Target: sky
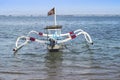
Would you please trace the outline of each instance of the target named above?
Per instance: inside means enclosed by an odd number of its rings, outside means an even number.
[[[88,15],[99,14],[97,15],[102,14],[111,14],[120,15],[120,0],[0,0],[0,15],[47,15],[47,12],[54,7],[56,8],[56,13],[59,15]]]

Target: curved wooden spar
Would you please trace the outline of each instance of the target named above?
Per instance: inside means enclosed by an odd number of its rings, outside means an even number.
[[[33,41],[43,44],[49,45],[53,42],[52,41],[54,42],[54,46],[57,45],[62,44],[69,41],[70,40],[74,39],[80,35],[84,35],[85,38],[87,42],[93,44],[93,42],[89,34],[86,32],[80,29],[77,29],[77,30],[69,32],[70,33],[60,34],[46,34],[41,32],[33,31],[33,30],[29,32],[27,36],[23,36],[19,37],[18,38],[16,42],[16,48],[13,49],[15,52],[22,48],[24,46],[28,44],[28,42]],[[44,37],[48,37],[48,39],[44,40],[40,40],[33,37],[30,37],[30,34],[34,34]],[[20,40],[23,40],[24,38],[25,42],[19,45],[18,45]],[[67,38],[63,39],[62,37],[65,37],[63,36],[67,36]],[[57,37],[61,37],[61,38],[62,39],[57,39]],[[50,40],[51,38],[51,42]]]

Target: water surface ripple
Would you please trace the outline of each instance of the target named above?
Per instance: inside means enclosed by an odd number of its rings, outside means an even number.
[[[0,80],[120,80],[120,35],[119,37],[120,31],[120,17],[118,16],[108,16],[110,17],[104,16],[83,16],[85,17],[77,16],[59,16],[57,17],[58,23],[63,25],[63,29],[62,31],[63,33],[75,30],[80,28],[88,32],[91,36],[94,42],[94,45],[90,45],[85,42],[82,36],[74,40],[67,43],[66,42],[67,48],[59,52],[53,52],[51,53],[46,50],[46,46],[44,45],[39,44],[35,43],[32,43],[24,47],[15,55],[14,56],[12,50],[15,46],[15,42],[18,36],[25,35],[30,31],[33,30],[44,32],[44,29],[43,29],[46,25],[53,24],[52,20],[54,19],[40,16],[38,17],[30,16],[32,17],[20,16],[0,16]]]

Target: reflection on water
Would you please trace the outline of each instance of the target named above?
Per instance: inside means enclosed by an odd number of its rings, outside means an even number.
[[[60,52],[55,52],[51,53],[47,53],[47,56],[44,58],[46,58],[45,62],[45,66],[48,68],[46,69],[48,77],[47,76],[46,80],[59,80],[61,76],[60,76],[62,73],[62,67],[61,69],[63,59],[62,58],[62,54],[64,53]]]
[[[74,53],[70,51],[66,51],[54,52],[42,52],[44,51],[37,53],[32,52],[30,53],[23,52],[16,54],[14,57],[13,55],[11,56],[7,54],[3,56],[2,56],[0,64],[0,79],[5,80],[42,80],[82,80],[108,80],[112,79],[116,80],[120,78],[119,74],[120,72],[119,70],[120,64],[117,63],[120,63],[115,61],[117,60],[112,59],[108,54],[104,53],[101,54],[101,52],[95,53],[96,48],[92,48],[87,45],[82,47],[83,51],[84,52],[80,52]],[[111,63],[114,61],[116,63]]]
[[[52,23],[52,21],[46,17],[11,17],[7,16],[5,17],[0,16],[0,46],[1,44],[0,51],[0,80],[120,80],[120,35],[119,37],[120,31],[120,17],[116,16],[107,17],[93,16],[89,17],[69,16],[58,16],[58,20],[59,24],[62,24],[63,26],[62,32],[64,33],[81,28],[82,29],[88,32],[91,36],[94,42],[94,46],[89,46],[83,42],[81,42],[85,40],[82,37],[82,36],[71,41],[72,42],[69,43],[73,43],[71,48],[71,46],[67,46],[69,49],[64,49],[63,51],[59,52],[49,53],[44,45],[42,45],[35,43],[34,42],[24,47],[14,56],[12,50],[15,46],[14,47],[15,43],[17,37],[21,35],[26,35],[28,31],[34,30],[42,32],[44,32],[44,28],[47,24]]]
[[[87,54],[87,59],[84,55],[83,57],[81,56],[81,57],[78,55],[83,55],[81,52],[81,54],[79,53],[73,53],[69,52],[67,53],[59,52],[47,53],[45,57],[45,67],[46,65],[47,78],[44,79],[47,80],[77,80],[86,78],[90,79],[88,78],[92,75],[96,75],[96,71],[95,73],[93,69],[95,68],[99,68],[99,65],[95,65],[96,62],[94,60],[94,56],[93,56],[94,54],[91,49],[90,49],[88,45],[86,45],[87,50],[88,48],[87,52],[89,52],[85,54]]]

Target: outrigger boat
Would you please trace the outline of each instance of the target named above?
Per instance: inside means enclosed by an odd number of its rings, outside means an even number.
[[[51,9],[48,13],[48,16],[53,15],[54,15],[54,23],[55,21],[54,25],[50,26],[48,26],[44,28],[47,32],[45,33],[34,31],[33,30],[29,32],[27,36],[22,36],[17,38],[16,44],[16,48],[13,49],[14,52],[16,52],[24,46],[30,42],[33,41],[43,44],[46,44],[47,45],[47,49],[50,51],[58,51],[63,48],[63,45],[64,43],[76,38],[80,35],[83,34],[85,38],[88,43],[93,44],[93,42],[89,34],[81,29],[78,29],[74,31],[71,31],[67,33],[63,34],[61,33],[62,27],[61,25],[57,25],[56,22],[56,15],[55,8]],[[36,34],[40,36],[41,37],[46,37],[46,40],[42,40],[38,39],[35,38],[30,36],[30,34]],[[18,45],[20,40],[22,40],[20,39],[25,40],[25,42],[19,45]]]

